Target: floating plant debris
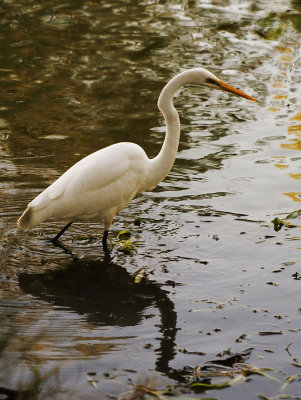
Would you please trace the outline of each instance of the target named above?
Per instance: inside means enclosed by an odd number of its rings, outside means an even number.
[[[291,223],[289,221],[296,218],[301,215],[301,210],[297,210],[284,217],[286,218],[281,219],[278,217],[274,218],[274,220],[272,220],[273,226],[274,224],[274,229],[276,232],[278,231],[284,226],[288,228],[294,228],[298,226]]]
[[[131,234],[129,231],[123,230],[119,232],[116,237],[117,239],[117,241],[115,245],[119,251],[123,252],[130,255],[136,252],[136,247],[133,243],[131,239]]]

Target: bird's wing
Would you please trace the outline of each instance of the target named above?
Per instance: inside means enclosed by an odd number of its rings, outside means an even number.
[[[101,197],[102,190],[108,197],[110,193],[113,202],[116,190],[122,190],[131,192],[134,191],[136,186],[140,186],[145,174],[145,162],[147,158],[142,148],[132,143],[118,143],[118,144],[107,147],[89,155],[75,164],[59,178],[32,201],[29,205],[38,209],[46,207],[50,203],[56,200],[71,198],[73,202],[76,198],[84,200],[97,191]]]

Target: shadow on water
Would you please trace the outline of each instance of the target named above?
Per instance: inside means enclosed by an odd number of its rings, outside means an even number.
[[[81,315],[85,315],[88,322],[95,325],[122,327],[139,325],[144,317],[143,313],[146,308],[154,306],[159,310],[161,319],[160,330],[162,335],[159,348],[155,351],[158,355],[156,363],[156,370],[163,373],[169,373],[169,362],[175,357],[175,344],[177,315],[175,311],[173,302],[168,298],[168,294],[157,283],[146,281],[135,283],[134,277],[127,272],[125,268],[112,262],[108,255],[102,260],[91,261],[83,260],[76,260],[60,270],[51,270],[41,274],[23,273],[19,275],[19,286],[25,292],[59,307],[66,307]]]

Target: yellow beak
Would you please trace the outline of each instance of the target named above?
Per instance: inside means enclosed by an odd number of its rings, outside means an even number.
[[[248,99],[252,101],[259,102],[254,98],[252,97],[238,89],[237,89],[230,85],[220,80],[217,81],[221,89],[232,93],[237,95]]]

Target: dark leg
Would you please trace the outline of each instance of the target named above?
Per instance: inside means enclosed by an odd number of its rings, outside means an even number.
[[[106,230],[105,230],[102,238],[102,242],[104,251],[107,252],[108,250],[107,244],[108,232],[110,231]]]
[[[72,223],[73,222],[70,222],[52,239],[52,243],[58,242],[57,241],[60,237],[69,227]]]
[[[71,256],[72,258],[75,262],[79,260],[76,256],[74,256],[71,250],[70,250],[66,247],[59,241],[53,242],[55,241],[50,242],[55,246],[61,249],[65,253]]]

